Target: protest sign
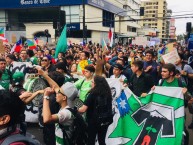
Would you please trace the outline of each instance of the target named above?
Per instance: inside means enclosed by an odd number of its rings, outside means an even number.
[[[3,54],[5,53],[5,50],[3,46],[3,42],[4,41],[0,40],[0,53]]]
[[[171,43],[167,44],[166,48],[167,47],[169,52],[173,51],[174,49],[174,44],[176,43]]]
[[[176,64],[174,63],[180,59],[180,58],[176,49],[162,56],[163,59],[165,63],[169,63]]]
[[[145,47],[149,44],[148,43],[147,37],[135,37],[135,40],[133,40],[132,44],[140,45],[144,45],[142,46]]]

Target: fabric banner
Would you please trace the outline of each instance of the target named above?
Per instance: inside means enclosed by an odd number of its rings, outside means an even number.
[[[139,98],[134,95],[128,88],[124,89],[121,94],[116,100],[117,101],[113,103],[115,111],[115,114],[113,118],[113,123],[109,126],[106,137],[106,144],[111,145],[161,145],[165,144],[176,145],[181,145],[182,141],[183,132],[184,126],[184,103],[183,96],[181,88],[165,87],[156,87],[154,91],[149,94],[145,97]]]
[[[29,62],[18,62],[14,61],[10,67],[9,69],[12,73],[13,74],[16,72],[24,72],[24,71],[27,67],[31,67],[32,69],[32,64]]]

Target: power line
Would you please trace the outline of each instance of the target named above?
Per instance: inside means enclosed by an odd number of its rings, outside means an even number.
[[[36,21],[51,21],[54,19],[50,18],[52,19],[46,19],[38,18],[40,19],[36,18],[38,19],[23,18],[19,20],[22,20],[21,21],[23,20],[30,21],[28,20],[33,21],[31,20]],[[167,18],[179,16],[184,16],[193,15],[193,13],[188,13],[190,14],[175,15],[171,16],[166,16]],[[67,19],[65,19],[70,21],[71,20],[80,20],[83,18],[81,17],[77,18],[73,18]],[[104,17],[94,17],[92,18],[85,18],[88,19],[92,19],[101,18],[101,19]],[[140,16],[138,15],[128,15],[128,17],[135,16]],[[17,18],[11,18],[11,20],[18,20]],[[0,17],[0,19],[5,19],[5,17]],[[147,15],[147,19],[150,19],[148,17]],[[157,18],[156,16],[155,18]]]
[[[193,16],[186,16],[188,17],[182,16],[184,17],[180,16],[182,17],[163,17],[153,18],[139,19],[124,20],[120,20],[110,21],[111,20],[103,21],[95,21],[85,22],[88,23],[96,23],[111,22],[124,22],[131,21],[132,22],[137,21],[152,20],[156,20],[154,19],[158,20],[162,20],[175,19],[180,19],[189,18],[193,18]],[[27,23],[40,24],[49,24],[52,22],[29,22]],[[72,22],[75,23],[84,23],[82,22]],[[8,23],[6,22],[0,22],[1,23]],[[20,22],[15,22],[18,23],[22,23]]]

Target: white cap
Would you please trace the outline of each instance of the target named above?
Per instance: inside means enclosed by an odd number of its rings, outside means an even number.
[[[69,107],[74,107],[74,101],[78,95],[78,91],[74,84],[69,82],[65,82],[67,83],[63,84],[61,88],[66,96],[67,96],[67,102]]]

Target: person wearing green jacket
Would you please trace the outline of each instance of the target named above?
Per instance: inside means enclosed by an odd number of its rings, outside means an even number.
[[[0,85],[6,90],[9,90],[9,88],[11,80],[11,72],[8,72],[10,71],[6,69],[6,60],[1,58],[0,61],[0,71],[2,71],[2,76],[0,81]]]

